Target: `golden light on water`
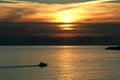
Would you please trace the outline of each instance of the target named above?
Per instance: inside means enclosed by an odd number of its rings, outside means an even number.
[[[58,64],[60,70],[62,70],[58,73],[60,73],[58,76],[58,80],[73,80],[74,78],[74,77],[78,76],[78,74],[76,70],[77,69],[73,61],[74,61],[75,57],[77,57],[73,54],[73,50],[71,48],[73,47],[69,46],[61,46],[62,50],[59,52],[57,56],[58,56],[59,63]]]
[[[95,75],[101,73],[100,69],[103,70],[103,66],[100,66],[100,64],[93,61],[95,59],[96,61],[96,57],[102,58],[104,56],[101,56],[97,54],[94,53],[94,50],[90,55],[89,52],[90,51],[82,50],[89,47],[86,46],[82,47],[76,46],[76,48],[74,48],[71,46],[63,46],[59,47],[63,50],[60,50],[57,54],[57,61],[58,59],[57,65],[60,70],[59,73],[58,78],[57,80],[82,80],[82,79],[84,80],[88,80],[95,76],[100,77],[97,75]],[[93,70],[98,70],[97,72]],[[73,50],[76,49],[75,51]],[[80,49],[80,53],[79,51]]]

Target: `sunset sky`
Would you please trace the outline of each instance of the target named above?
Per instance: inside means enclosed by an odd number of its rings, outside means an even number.
[[[25,35],[27,34],[36,36],[40,36],[59,37],[67,37],[86,36],[116,36],[120,37],[120,0],[0,0],[0,28],[1,28],[0,32],[3,36],[7,34],[10,35]]]

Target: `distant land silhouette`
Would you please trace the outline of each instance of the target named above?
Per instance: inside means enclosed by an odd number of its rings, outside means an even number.
[[[68,37],[64,38],[58,37],[43,37],[27,36],[0,36],[1,37],[0,40],[0,45],[120,45],[120,37]]]

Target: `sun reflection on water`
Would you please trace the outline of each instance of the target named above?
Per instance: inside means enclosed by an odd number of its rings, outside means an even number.
[[[69,46],[61,46],[62,50],[59,51],[57,55],[57,66],[59,70],[57,77],[57,80],[86,80],[94,78],[94,76],[100,77],[98,76],[100,75],[95,75],[101,73],[101,71],[99,71],[103,68],[100,65],[95,62],[91,62],[92,59],[96,59],[97,54],[89,54],[89,51],[85,51],[79,47],[78,49],[77,46],[74,50],[73,47]],[[91,71],[95,69],[99,70],[97,72],[95,71]],[[82,52],[79,52],[80,51]]]
[[[74,78],[76,75],[75,69],[76,69],[74,65],[76,65],[72,63],[74,63],[73,60],[74,62],[74,57],[75,57],[71,49],[71,46],[62,46],[62,49],[64,49],[60,52],[58,53],[62,53],[58,56],[58,59],[60,62],[58,66],[59,66],[60,70],[60,75],[58,76],[58,80],[70,80],[74,79]]]

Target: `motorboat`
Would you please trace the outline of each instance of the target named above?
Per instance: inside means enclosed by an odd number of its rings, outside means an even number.
[[[47,63],[40,62],[37,66],[42,67],[47,67]]]

